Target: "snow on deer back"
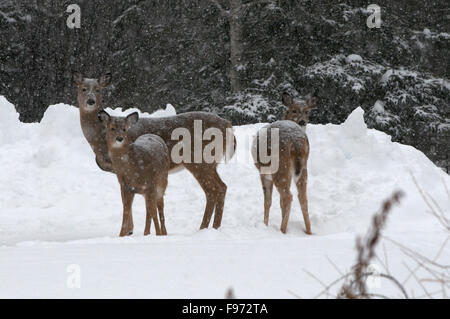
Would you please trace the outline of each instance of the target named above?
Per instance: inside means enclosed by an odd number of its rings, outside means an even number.
[[[281,98],[287,108],[285,119],[269,124],[261,129],[257,134],[254,140],[252,148],[252,153],[256,166],[259,171],[264,193],[264,223],[268,225],[269,214],[271,205],[273,184],[275,185],[280,194],[280,200],[282,215],[281,232],[286,233],[290,212],[292,199],[292,195],[290,191],[290,186],[293,178],[297,187],[299,199],[305,224],[307,234],[311,234],[311,229],[308,210],[307,193],[307,162],[309,155],[309,142],[305,130],[307,122],[308,124],[310,111],[316,104],[318,98],[312,97],[305,102],[296,100],[288,94],[284,93]]]

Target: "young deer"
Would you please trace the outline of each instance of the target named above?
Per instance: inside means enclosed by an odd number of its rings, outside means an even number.
[[[216,158],[224,158],[229,159],[233,156],[235,149],[235,138],[232,133],[232,126],[230,122],[214,114],[203,112],[189,112],[174,116],[158,118],[141,118],[138,123],[129,130],[129,139],[133,142],[137,137],[149,133],[160,136],[166,144],[171,155],[172,149],[179,141],[172,139],[171,134],[177,128],[186,128],[194,138],[194,121],[200,120],[202,132],[210,128],[218,128],[223,137],[221,154],[215,154]],[[81,126],[84,135],[96,155],[96,161],[99,167],[105,171],[114,172],[107,148],[105,128],[98,119],[98,112],[102,110],[102,89],[108,86],[111,81],[111,75],[107,74],[97,79],[90,79],[84,78],[79,74],[75,74],[74,81],[78,88],[78,98]],[[207,228],[214,212],[213,228],[220,228],[225,198],[227,187],[220,177],[217,172],[217,160],[211,163],[203,160],[199,162],[194,161],[177,163],[170,157],[170,173],[186,168],[196,179],[202,188],[206,196],[206,205],[200,229]],[[202,142],[201,151],[203,152],[207,144]],[[226,137],[229,130],[231,138]],[[194,150],[194,141],[192,141],[192,150]]]
[[[301,207],[307,234],[311,234],[311,229],[308,211],[307,192],[307,162],[309,154],[309,142],[305,131],[306,125],[309,121],[309,114],[311,109],[315,107],[317,100],[316,96],[309,98],[306,102],[296,101],[289,95],[284,93],[282,97],[282,101],[288,108],[283,120],[277,121],[262,128],[267,130],[267,154],[276,153],[271,150],[271,129],[278,129],[279,139],[275,145],[278,146],[278,169],[273,172],[268,173],[263,170],[270,163],[263,163],[259,155],[259,141],[262,135],[261,129],[257,134],[253,143],[253,154],[255,165],[260,172],[260,177],[262,184],[264,195],[264,223],[268,226],[269,214],[272,201],[272,192],[274,183],[280,195],[280,204],[282,212],[281,232],[285,233],[287,228],[290,213],[292,198],[290,187],[293,178],[298,191],[298,197]]]
[[[133,142],[129,139],[128,133],[131,127],[137,123],[139,116],[137,112],[130,114],[126,118],[112,117],[103,110],[99,112],[99,118],[104,124],[106,128],[106,139],[113,169],[117,176],[120,186],[123,205],[123,221],[120,236],[124,236],[129,235],[132,231],[132,225],[128,222],[132,220],[132,205],[135,193],[144,194],[146,205],[146,221],[144,235],[150,234],[151,220],[153,220],[155,227],[156,235],[167,235],[164,218],[164,194],[167,186],[169,166],[169,156],[168,149],[165,143],[159,136],[151,134],[147,134],[140,136]],[[160,224],[158,221],[156,211],[158,210]]]

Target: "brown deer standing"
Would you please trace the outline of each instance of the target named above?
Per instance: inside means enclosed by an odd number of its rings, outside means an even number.
[[[106,111],[99,111],[99,118],[104,124],[106,128],[106,139],[113,169],[117,176],[120,185],[123,207],[123,221],[120,236],[124,236],[128,235],[131,229],[128,221],[132,219],[132,205],[135,193],[144,194],[146,205],[146,219],[144,235],[150,234],[151,220],[153,220],[155,227],[156,235],[167,235],[164,217],[164,194],[167,186],[168,174],[170,163],[168,149],[164,141],[158,136],[151,134],[147,134],[140,136],[133,142],[130,141],[128,133],[131,127],[137,123],[139,116],[137,112],[130,114],[126,118],[120,117],[111,117]],[[159,224],[156,213],[157,209],[159,214]]]
[[[235,149],[235,138],[232,134],[232,126],[230,122],[214,114],[203,112],[189,112],[174,116],[158,118],[140,118],[137,124],[132,127],[129,132],[130,141],[134,141],[139,136],[150,133],[160,136],[166,144],[170,153],[178,141],[170,137],[175,128],[186,128],[194,137],[194,121],[200,120],[202,132],[210,128],[218,128],[224,137],[222,143],[223,147],[222,154],[215,154],[217,158],[224,158],[229,159],[233,156]],[[107,148],[105,126],[98,120],[98,114],[102,109],[102,90],[111,83],[111,75],[107,74],[97,79],[84,78],[78,73],[73,76],[78,89],[78,98],[81,126],[84,135],[96,155],[96,161],[99,167],[105,171],[114,172]],[[208,228],[214,211],[214,218],[213,227],[217,229],[221,225],[224,203],[227,187],[217,173],[217,161],[210,163],[203,161],[197,163],[193,160],[187,162],[175,163],[170,155],[170,165],[169,173],[185,168],[196,178],[206,195],[206,205],[200,229]],[[206,144],[202,143],[201,152],[205,149]],[[193,140],[191,153],[194,154],[194,142]],[[133,225],[132,219],[128,224]],[[130,235],[133,229],[131,225]]]
[[[308,210],[307,191],[307,179],[308,173],[307,166],[307,162],[309,154],[309,143],[308,138],[305,132],[306,125],[309,121],[309,114],[311,109],[315,107],[317,100],[316,96],[309,98],[306,102],[296,101],[289,95],[284,93],[282,97],[283,102],[288,108],[283,120],[277,121],[266,126],[258,132],[253,143],[252,153],[255,161],[255,165],[260,172],[260,177],[264,194],[264,223],[268,226],[270,208],[272,201],[272,192],[274,183],[280,195],[280,204],[282,212],[281,232],[285,233],[287,228],[290,213],[292,198],[290,187],[293,178],[298,191],[298,197],[301,207],[307,234],[311,234],[311,229]],[[262,134],[263,129],[267,130],[267,156],[274,155],[275,151],[271,149],[271,129],[278,129],[279,142],[274,144],[278,149],[278,169],[272,172],[262,171],[270,163],[262,163],[260,155],[260,139],[266,136],[266,133]]]

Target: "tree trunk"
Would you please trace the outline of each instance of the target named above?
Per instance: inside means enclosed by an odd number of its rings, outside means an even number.
[[[242,29],[242,0],[230,0],[230,14],[229,18],[230,30],[230,58],[231,62],[230,71],[230,79],[231,89],[232,93],[236,93],[240,92],[242,88],[241,83],[240,74],[243,70],[244,66],[242,57],[243,51],[243,45],[242,38],[243,40]]]

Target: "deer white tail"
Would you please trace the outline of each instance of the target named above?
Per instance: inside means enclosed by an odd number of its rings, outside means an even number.
[[[297,182],[301,175],[304,167],[304,159],[298,155],[302,146],[297,144],[292,144],[290,148],[290,153],[293,177],[295,182]]]

